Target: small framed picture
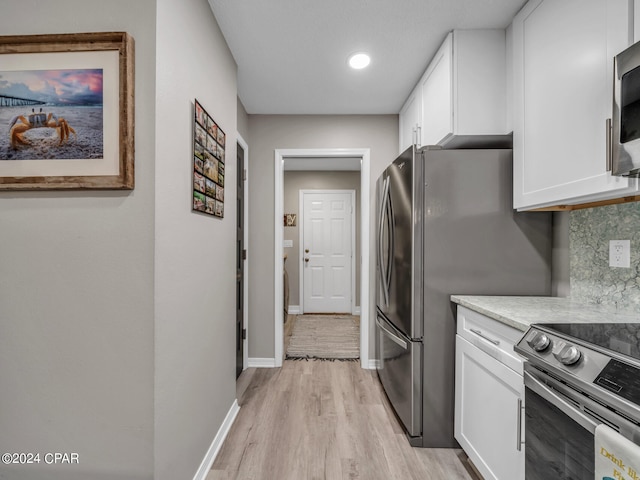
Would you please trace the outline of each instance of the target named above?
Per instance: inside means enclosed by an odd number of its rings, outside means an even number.
[[[296,225],[296,214],[284,214],[284,226],[287,227],[295,227]]]

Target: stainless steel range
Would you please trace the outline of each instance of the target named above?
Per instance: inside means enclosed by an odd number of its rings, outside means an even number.
[[[547,480],[553,478],[569,480],[594,479],[594,433],[598,425],[605,424],[636,444],[640,446],[640,323],[598,323],[594,324],[538,324],[531,326],[514,349],[527,359],[524,369],[525,393],[525,474],[527,480]]]

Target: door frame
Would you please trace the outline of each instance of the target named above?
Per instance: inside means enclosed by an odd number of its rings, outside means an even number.
[[[248,252],[246,260],[244,260],[244,270],[243,287],[244,291],[243,306],[243,328],[247,331],[243,344],[243,371],[248,368],[248,350],[249,328],[248,313],[249,315],[249,269],[250,255],[248,251],[249,239],[249,223],[248,219],[249,211],[249,147],[247,143],[238,132],[236,139],[238,144],[244,149],[244,169],[246,176],[244,187],[244,213],[243,217],[244,223],[244,245]],[[242,175],[244,172],[236,172],[237,175]]]
[[[350,194],[352,207],[351,216],[351,267],[350,290],[351,299],[350,300],[351,314],[355,314],[356,308],[356,285],[355,281],[356,273],[356,210],[356,191],[352,189],[304,189],[299,191],[299,244],[300,259],[299,264],[299,299],[300,313],[304,315],[304,296],[303,251],[302,251],[304,235],[304,194]]]
[[[276,149],[274,153],[275,173],[274,218],[274,287],[275,293],[274,304],[274,359],[275,367],[282,367],[284,355],[283,307],[283,263],[282,259],[283,243],[283,208],[284,161],[285,157],[307,158],[315,160],[319,158],[360,157],[361,161],[360,173],[361,177],[360,199],[361,213],[361,246],[360,253],[361,271],[360,294],[361,311],[360,332],[360,353],[361,367],[366,369],[370,368],[369,348],[370,310],[369,302],[370,290],[370,207],[370,148],[346,148],[342,149]]]

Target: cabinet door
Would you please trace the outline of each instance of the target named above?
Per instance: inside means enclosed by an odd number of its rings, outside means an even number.
[[[451,135],[453,131],[453,120],[452,69],[453,63],[452,59],[453,53],[453,34],[450,33],[434,57],[419,84],[422,97],[421,109],[422,123],[420,131],[420,145],[437,145],[445,138]]]
[[[613,56],[630,44],[633,36],[630,2],[622,0],[530,0],[513,20],[514,89],[514,207],[522,209],[566,203],[577,203],[619,197],[635,191],[635,181],[610,175],[606,167],[606,119],[611,117]]]
[[[417,130],[419,126],[420,106],[419,93],[418,89],[415,89],[405,103],[399,115],[399,141],[400,153],[401,153],[417,141]]]
[[[523,377],[461,337],[456,335],[455,409],[455,437],[474,464],[486,480],[515,480],[524,479],[524,446],[518,451],[519,441],[523,436],[520,428],[523,423],[521,415],[521,403],[524,398]]]
[[[633,43],[636,43],[640,41],[640,0],[634,0],[633,2],[634,8],[633,6],[634,15],[633,22],[634,30]]]

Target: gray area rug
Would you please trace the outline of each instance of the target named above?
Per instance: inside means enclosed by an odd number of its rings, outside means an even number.
[[[303,359],[308,358],[350,360],[359,358],[359,345],[360,341],[359,322],[359,317],[348,315],[301,315],[296,318],[286,355],[286,359]]]

